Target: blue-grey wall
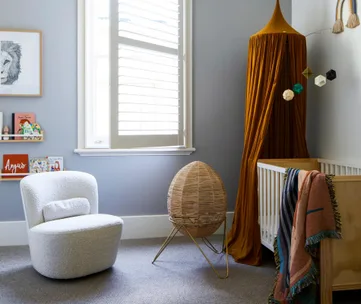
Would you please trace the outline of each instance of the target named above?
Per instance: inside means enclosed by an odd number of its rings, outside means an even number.
[[[275,0],[194,0],[194,141],[197,152],[190,156],[156,156],[142,157],[138,156],[105,158],[83,158],[73,153],[77,143],[77,9],[76,0],[0,0],[0,28],[13,28],[34,29],[44,31],[43,64],[44,93],[42,98],[20,98],[0,97],[0,111],[5,112],[5,122],[10,124],[11,112],[28,111],[36,112],[37,119],[46,132],[45,143],[18,144],[0,143],[0,156],[5,153],[27,153],[31,156],[64,155],[65,167],[69,170],[81,170],[94,174],[98,181],[100,194],[100,211],[117,215],[141,215],[166,214],[167,210],[166,205],[167,191],[172,178],[181,167],[194,160],[201,160],[212,166],[221,176],[225,184],[229,199],[229,210],[233,210],[236,197],[243,143],[245,82],[248,42],[249,36],[261,29],[268,21],[272,13]],[[2,182],[0,186],[0,221],[24,220],[18,182]],[[290,22],[291,14],[291,0],[282,0],[281,5],[286,17]]]
[[[337,78],[333,81],[327,81],[326,86],[320,88],[310,83],[308,91],[308,105],[307,136],[309,149],[311,156],[316,157],[336,160],[357,166],[361,164],[361,144],[360,137],[361,121],[359,117],[361,110],[360,96],[361,92],[361,76],[360,72],[361,66],[360,54],[361,50],[361,27],[351,28],[345,27],[344,32],[338,35],[332,33],[331,28],[335,22],[334,18],[335,8],[328,0],[305,0],[299,1],[293,0],[293,24],[297,30],[306,34],[311,34],[307,37],[308,55],[308,65],[316,75],[323,74],[333,68],[337,73]],[[349,17],[348,3],[345,3],[343,13],[343,20],[345,25]]]

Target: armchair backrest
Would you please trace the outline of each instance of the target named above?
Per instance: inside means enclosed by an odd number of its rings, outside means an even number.
[[[20,188],[24,211],[28,229],[44,222],[43,213],[42,211],[44,206],[51,201],[60,200],[64,200],[79,197],[83,197],[88,199],[90,204],[90,214],[98,213],[98,188],[96,180],[92,175],[84,172],[72,171],[59,171],[55,172],[49,172],[39,173],[27,176],[20,181]]]

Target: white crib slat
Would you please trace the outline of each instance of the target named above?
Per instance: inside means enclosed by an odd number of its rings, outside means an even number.
[[[351,175],[351,169],[348,165],[346,168],[346,175]]]
[[[267,233],[266,220],[266,216],[267,210],[266,211],[267,202],[267,190],[268,192],[267,184],[267,169],[265,169],[264,172],[264,191],[263,208],[263,216],[262,214],[263,222],[263,231],[264,229],[263,237],[265,240]]]
[[[266,233],[266,227],[265,222],[266,224],[266,219],[265,215],[266,213],[266,209],[267,191],[267,177],[266,175],[267,171],[268,170],[264,169],[263,176],[263,190],[264,188],[263,197],[263,206],[262,221],[263,233],[263,237],[265,237]]]
[[[273,234],[274,228],[274,213],[275,195],[275,180],[276,172],[272,171],[271,174],[271,192],[270,211],[270,218],[269,241],[271,245],[272,243]]]
[[[348,175],[361,175],[361,166],[359,165],[342,164],[341,162],[327,160],[319,159],[319,161],[321,172],[328,174],[332,174],[341,176]]]
[[[279,222],[279,208],[281,200],[281,190],[280,185],[281,173],[277,172],[276,173],[276,179],[275,177],[276,186],[275,184],[276,193],[274,205],[275,205],[275,215],[274,213],[275,220],[275,224],[273,232],[273,236],[275,236],[277,233]]]
[[[260,225],[260,190],[261,192],[260,185],[260,168],[257,164],[257,194],[258,202],[257,200],[258,208],[258,222]]]
[[[260,186],[260,169],[261,171],[260,167],[257,167],[257,192],[259,193],[261,189]],[[259,200],[258,203],[259,205]],[[259,195],[258,196],[259,198]]]
[[[277,218],[278,223],[280,223],[280,215],[282,203],[283,190],[284,186],[284,182],[285,174],[283,173],[281,174],[280,175],[279,185],[280,193],[280,197],[278,205],[278,209]]]
[[[267,233],[266,235],[267,241],[269,241],[270,227],[270,220],[271,216],[270,214],[271,204],[271,190],[272,192],[271,185],[271,170],[267,170],[267,207],[266,216],[267,220],[266,229]]]
[[[264,196],[264,190],[265,192],[263,179],[264,177],[264,169],[262,168],[260,168],[259,175],[259,206],[260,210],[259,211],[260,222],[261,236],[261,240],[263,237],[264,230],[263,223],[263,214]]]

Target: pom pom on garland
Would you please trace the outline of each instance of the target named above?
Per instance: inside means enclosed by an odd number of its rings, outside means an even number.
[[[289,101],[293,100],[295,95],[293,91],[289,89],[285,90],[283,94],[283,98],[287,101]]]
[[[312,68],[307,67],[303,72],[304,73],[302,73],[305,78],[310,79],[308,78],[312,77],[313,73],[311,69]]]
[[[337,78],[337,75],[335,70],[332,69],[330,70],[326,73],[326,78],[331,81]]]
[[[322,76],[324,75],[320,75],[316,77],[315,80],[315,85],[317,85],[319,87],[324,87],[322,86],[326,85],[327,80],[326,77]]]
[[[298,83],[294,85],[293,88],[293,92],[297,94],[301,94],[304,89],[302,85],[299,83]]]

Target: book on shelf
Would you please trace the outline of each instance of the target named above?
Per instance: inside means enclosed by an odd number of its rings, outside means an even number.
[[[12,133],[15,134],[21,134],[22,130],[22,127],[25,123],[32,124],[36,123],[36,117],[35,113],[31,112],[14,112],[16,113],[12,113]],[[24,137],[18,136],[14,136],[13,140],[24,140]]]
[[[4,154],[3,157],[3,164],[2,177],[3,179],[20,178],[25,177],[29,172],[29,165],[28,160],[29,162],[28,154]]]
[[[52,172],[53,171],[63,171],[64,169],[64,164],[63,157],[61,156],[47,156],[48,164],[48,171]]]
[[[34,174],[38,173],[47,172],[64,171],[64,163],[63,156],[49,156],[33,157],[29,157],[28,154],[3,154],[3,168],[0,175],[0,178],[5,179],[17,179],[22,178],[30,174]]]
[[[64,169],[64,164],[63,157],[61,156],[47,156],[45,157],[31,157],[29,160],[29,173],[31,174],[44,172],[63,171]]]
[[[29,173],[32,174],[36,173],[47,172],[48,170],[48,159],[45,157],[31,157],[29,160]]]
[[[3,132],[3,126],[4,128],[3,121],[4,123],[3,116],[3,112],[0,112],[0,140],[2,140],[2,135],[1,135]]]

